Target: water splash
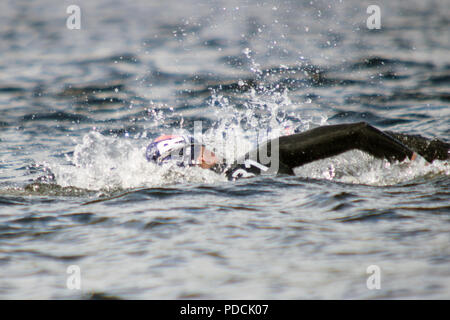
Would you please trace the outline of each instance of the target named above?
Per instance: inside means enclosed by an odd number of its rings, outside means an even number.
[[[170,164],[159,166],[148,162],[145,157],[145,149],[149,142],[147,137],[162,133],[177,134],[191,134],[226,161],[231,162],[257,147],[260,143],[283,135],[306,131],[314,127],[328,124],[326,115],[320,110],[303,109],[290,99],[288,89],[267,83],[264,77],[264,73],[251,55],[251,50],[247,48],[243,52],[249,60],[251,69],[256,80],[256,86],[245,92],[227,95],[219,90],[213,91],[208,101],[209,109],[213,110],[216,120],[209,128],[200,128],[200,139],[196,132],[196,124],[190,125],[196,117],[186,120],[182,113],[174,113],[174,108],[153,108],[148,111],[149,118],[146,132],[140,134],[133,139],[118,137],[105,136],[96,131],[86,134],[80,143],[75,146],[73,156],[69,159],[70,165],[57,163],[49,165],[59,185],[63,187],[74,187],[92,190],[110,190],[160,186],[181,183],[212,183],[224,181],[225,177],[208,170],[197,168],[182,168]],[[325,179],[348,183],[375,185],[392,185],[427,175],[440,174],[450,175],[448,162],[436,162],[430,165],[423,162],[407,162],[391,164],[386,161],[378,160],[360,151],[351,151],[341,155],[309,164],[294,170],[299,176],[317,179]],[[245,81],[239,80],[237,85],[243,85]],[[195,128],[193,133],[185,128]]]
[[[181,168],[175,165],[168,164],[161,166],[148,162],[145,157],[145,151],[147,140],[136,140],[105,136],[94,130],[84,136],[81,143],[76,146],[71,161],[73,165],[49,164],[51,169],[55,176],[56,182],[63,187],[71,186],[91,190],[103,190],[110,191],[120,189],[128,189],[146,187],[154,187],[178,183],[200,182],[209,183],[220,180],[220,176],[211,171],[198,168]]]

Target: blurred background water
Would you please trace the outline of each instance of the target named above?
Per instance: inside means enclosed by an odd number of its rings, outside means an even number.
[[[381,30],[369,30],[366,25],[368,1],[208,1],[204,0],[164,1],[5,1],[0,6],[0,299],[82,299],[109,297],[132,299],[216,298],[233,299],[304,299],[450,298],[450,171],[449,162],[389,164],[356,151],[296,169],[295,177],[271,176],[229,182],[223,177],[207,170],[155,167],[144,159],[145,148],[151,139],[165,132],[192,131],[195,121],[201,121],[208,145],[224,144],[224,136],[234,137],[228,147],[240,151],[255,144],[254,130],[265,130],[276,136],[288,127],[302,131],[323,124],[366,121],[380,128],[450,140],[450,1],[378,1],[381,11]],[[68,30],[66,8],[73,3],[81,8],[81,30]],[[81,267],[82,290],[69,290],[66,285],[69,265]],[[381,272],[381,290],[369,290],[366,285],[369,265],[379,265]]]

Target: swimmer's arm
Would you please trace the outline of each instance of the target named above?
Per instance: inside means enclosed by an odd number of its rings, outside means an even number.
[[[397,133],[389,131],[385,131],[385,133],[401,142],[406,146],[419,154],[429,162],[431,162],[434,160],[446,160],[450,159],[450,143],[445,142],[437,139],[430,139],[423,137],[419,135],[413,135],[409,134]]]

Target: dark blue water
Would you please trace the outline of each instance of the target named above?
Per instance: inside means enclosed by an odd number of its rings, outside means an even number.
[[[268,176],[229,182],[223,176],[198,168],[158,167],[144,160],[145,148],[151,139],[163,133],[193,132],[195,124],[201,123],[207,145],[222,146],[223,156],[238,155],[255,144],[256,132],[263,131],[274,137],[293,127],[300,131],[324,124],[366,121],[379,128],[450,140],[450,1],[378,1],[381,11],[381,30],[368,30],[366,25],[368,1],[77,1],[81,9],[81,30],[66,29],[66,9],[72,1],[43,0],[38,2],[2,1],[0,8],[0,299],[46,299],[108,297],[147,299],[199,298],[272,299],[325,298],[344,299],[450,298],[450,167],[448,161],[389,164],[356,150],[296,169],[296,177]],[[381,270],[380,290],[368,290],[366,267],[376,264]],[[67,289],[68,267],[74,265],[81,269],[81,290]]]

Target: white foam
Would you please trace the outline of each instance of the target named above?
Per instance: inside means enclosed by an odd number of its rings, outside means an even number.
[[[426,176],[441,175],[450,175],[450,165],[449,161],[435,161],[431,164],[426,162],[421,156],[415,161],[406,160],[402,162],[390,163],[386,160],[376,159],[368,154],[358,150],[353,150],[334,157],[322,160],[316,161],[294,169],[294,173],[299,176],[316,179],[326,179],[345,183],[360,184],[379,186],[393,185],[410,181]]]

